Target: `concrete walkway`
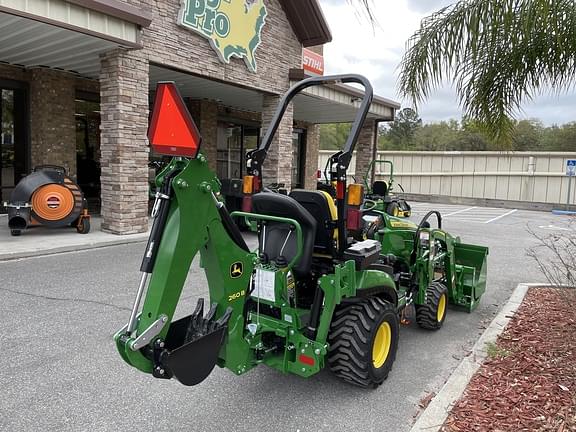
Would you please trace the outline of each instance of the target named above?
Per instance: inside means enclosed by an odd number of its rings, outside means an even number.
[[[91,231],[87,234],[78,234],[74,228],[49,229],[44,227],[36,227],[23,231],[21,235],[16,237],[11,236],[6,215],[0,215],[0,261],[56,253],[87,249],[127,243],[142,242],[147,241],[148,233],[144,233],[128,235],[117,235],[106,233],[100,230],[101,218],[92,216],[91,221]]]

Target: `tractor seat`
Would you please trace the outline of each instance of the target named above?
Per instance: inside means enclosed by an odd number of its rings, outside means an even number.
[[[388,186],[386,182],[384,181],[375,181],[372,186],[372,195],[376,195],[381,196],[383,197],[387,195],[388,190]]]
[[[317,224],[315,220],[305,208],[292,198],[283,194],[262,192],[252,196],[252,213],[293,219],[301,225],[303,240],[303,249],[301,257],[292,270],[296,277],[306,277],[310,271],[312,260],[312,255]],[[267,260],[276,262],[281,261],[289,262],[297,255],[297,239],[296,232],[289,224],[278,222],[267,221],[259,235],[259,247],[260,253],[265,255]]]
[[[314,249],[315,253],[332,255],[336,248],[337,234],[337,219],[338,221],[337,209],[331,196],[327,191],[294,189],[289,195],[301,204],[315,219],[318,226],[314,243]]]

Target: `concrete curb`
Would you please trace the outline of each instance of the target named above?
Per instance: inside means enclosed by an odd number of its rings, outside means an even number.
[[[482,364],[487,355],[486,348],[487,343],[495,342],[498,336],[504,329],[522,302],[529,288],[536,286],[542,286],[542,284],[533,284],[521,283],[514,290],[510,298],[480,337],[473,347],[470,353],[461,362],[448,379],[437,395],[433,398],[428,406],[420,415],[409,432],[433,432],[438,431],[445,421],[453,405],[460,397],[474,374]]]
[[[96,240],[91,242],[63,245],[50,248],[43,248],[4,253],[0,253],[0,261],[4,261],[41,256],[56,254],[60,253],[78,251],[134,243],[144,242],[148,239],[149,233],[141,233],[135,234],[119,236],[116,238]]]

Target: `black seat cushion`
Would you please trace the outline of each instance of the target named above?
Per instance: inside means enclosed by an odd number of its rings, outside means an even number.
[[[316,221],[305,208],[292,198],[283,194],[262,192],[254,195],[252,199],[252,211],[258,214],[295,219],[301,226],[303,238],[303,249],[302,256],[293,268],[294,274],[298,277],[306,277],[311,268],[313,248],[317,225]],[[260,252],[265,254],[268,259],[275,261],[281,256],[289,263],[297,253],[297,240],[296,231],[291,232],[291,228],[288,224],[267,221],[260,234]]]
[[[376,181],[373,183],[372,190],[372,194],[375,195],[381,196],[383,197],[387,195],[388,187],[387,183],[384,181]]]
[[[313,191],[309,190],[295,189],[290,193],[290,197],[294,198],[300,204],[314,217],[318,225],[314,245],[315,251],[319,253],[332,254],[334,250],[334,231],[335,225],[333,221],[326,195],[320,191]]]

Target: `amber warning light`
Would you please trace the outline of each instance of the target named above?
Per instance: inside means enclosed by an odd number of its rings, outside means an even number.
[[[154,151],[161,154],[195,158],[200,147],[201,137],[199,132],[193,120],[180,95],[176,86],[173,82],[162,82],[157,84],[156,95],[148,135],[149,141]]]

